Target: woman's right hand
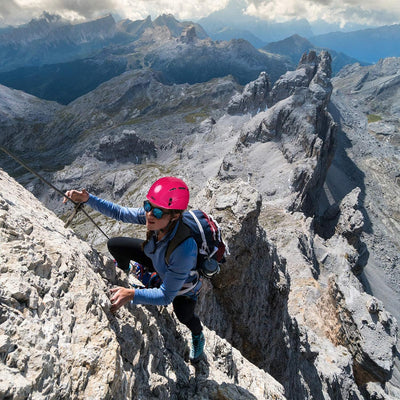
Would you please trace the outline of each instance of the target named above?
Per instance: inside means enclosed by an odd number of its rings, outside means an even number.
[[[68,190],[65,194],[66,197],[63,198],[63,203],[66,203],[68,200],[68,198],[72,199],[74,202],[79,203],[83,203],[87,202],[89,198],[89,194],[86,189],[82,189],[81,191],[75,190]]]

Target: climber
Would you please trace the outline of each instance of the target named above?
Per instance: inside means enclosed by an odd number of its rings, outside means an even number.
[[[85,190],[69,190],[64,194],[74,201],[85,203],[97,211],[109,217],[125,222],[146,225],[147,229],[146,240],[126,237],[117,237],[109,239],[107,245],[119,268],[129,273],[131,259],[140,264],[149,271],[156,271],[161,280],[161,286],[150,288],[133,288],[117,287],[111,289],[111,311],[115,312],[122,306],[130,302],[134,304],[167,305],[172,302],[174,311],[179,321],[190,329],[192,336],[192,343],[190,353],[190,362],[196,362],[202,359],[205,341],[201,321],[194,311],[197,299],[202,283],[195,271],[197,259],[197,244],[191,236],[181,243],[172,253],[167,264],[165,258],[165,254],[169,241],[173,238],[182,219],[182,213],[187,208],[189,201],[189,190],[186,184],[181,179],[174,177],[164,177],[159,179],[150,187],[143,207],[137,208],[123,207],[90,194]],[[62,201],[67,203],[67,197]],[[186,290],[181,289],[188,286]]]

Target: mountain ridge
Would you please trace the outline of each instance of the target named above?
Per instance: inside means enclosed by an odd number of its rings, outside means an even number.
[[[379,59],[391,57],[400,57],[400,51],[397,45],[400,38],[400,24],[396,24],[381,27],[359,30],[352,32],[335,32],[308,38],[317,46],[330,48],[340,52],[342,52],[367,63],[376,63]]]
[[[261,48],[270,52],[287,56],[290,58],[291,62],[296,63],[300,59],[303,54],[312,50],[319,52],[324,50],[329,52],[332,57],[332,71],[335,76],[345,65],[360,63],[362,65],[367,65],[367,63],[363,63],[343,53],[339,53],[333,50],[325,48],[318,48],[307,39],[296,34],[277,42],[272,42]]]
[[[0,73],[0,82],[8,86],[23,90],[42,98],[66,104],[93,89],[99,84],[128,70],[151,68],[162,73],[164,82],[170,84],[197,83],[231,74],[243,85],[257,78],[260,72],[267,70],[272,80],[277,79],[288,67],[289,62],[278,55],[273,55],[260,52],[248,42],[241,39],[235,39],[228,42],[215,42],[205,36],[201,29],[199,37],[196,25],[179,23],[173,16],[166,16],[149,27],[150,20],[144,20],[134,27],[125,20],[122,24],[126,30],[132,28],[134,40],[126,44],[105,48],[92,57],[62,64],[47,65],[39,67],[26,68]]]
[[[120,33],[117,31],[115,21],[111,15],[84,23],[73,25],[69,23],[62,21],[60,17],[45,14],[41,19],[33,20],[34,23],[18,28],[12,30],[1,35],[0,53],[1,57],[0,71],[6,71],[20,67],[35,66],[57,62],[68,61],[75,58],[81,58],[88,55],[110,43],[116,38],[121,41]]]
[[[119,387],[119,376],[125,376],[124,398],[148,397],[153,389],[165,397],[183,390],[189,397],[214,396],[215,390],[233,390],[232,398],[267,398],[270,389],[283,388],[286,399],[301,400],[324,396],[360,399],[386,396],[394,367],[397,324],[380,300],[365,291],[358,277],[368,260],[364,251],[362,231],[368,222],[362,196],[363,187],[344,188],[344,196],[338,199],[320,221],[319,235],[314,230],[327,176],[333,162],[338,138],[338,125],[329,109],[332,92],[330,54],[310,52],[302,57],[296,70],[286,72],[271,86],[264,74],[240,93],[233,79],[221,78],[202,85],[165,86],[153,76],[155,71],[129,71],[98,88],[97,92],[77,100],[57,113],[58,120],[44,136],[56,141],[46,156],[64,163],[57,171],[41,171],[58,187],[86,187],[93,194],[127,205],[141,204],[150,182],[161,175],[178,175],[188,182],[192,192],[191,205],[212,213],[222,226],[232,254],[214,280],[204,282],[198,311],[207,327],[206,334],[210,347],[205,350],[211,358],[201,371],[204,383],[193,388],[183,358],[185,344],[169,332],[181,332],[170,318],[168,309],[158,310],[141,307],[123,310],[115,330],[122,333],[121,341],[110,340],[116,349],[108,377],[111,388],[101,382],[97,387],[105,391]],[[31,231],[26,220],[15,216],[15,211],[23,209],[12,196],[22,195],[20,189],[4,193],[2,205],[0,232],[9,238],[8,245],[19,250],[6,250],[8,279],[3,274],[9,312],[22,307],[49,312],[44,303],[50,300],[69,307],[60,327],[68,333],[69,320],[86,332],[84,319],[89,326],[100,324],[114,337],[108,326],[107,301],[103,292],[105,282],[99,282],[88,298],[82,295],[82,276],[90,276],[89,283],[104,279],[129,284],[111,266],[103,267],[96,253],[84,250],[85,254],[57,246],[57,252],[39,247],[53,242],[35,238],[39,231],[49,235],[59,229],[64,244],[65,236],[59,222],[40,224]],[[83,144],[100,145],[103,138],[118,150],[135,137],[153,141],[156,155],[138,162],[127,158],[104,160]],[[234,359],[233,366],[237,365],[236,350],[230,351],[226,343],[240,351],[245,362],[257,366],[248,376],[263,370],[256,385],[261,393],[235,373],[236,386],[213,366]],[[41,346],[41,335],[34,335],[36,347],[26,348],[30,342],[20,328],[21,317],[14,331],[20,336],[6,336],[4,343],[22,342],[19,352],[12,354],[10,345],[0,347],[8,356],[0,358],[1,363],[25,357],[31,371],[33,360],[24,356]],[[119,224],[94,212],[93,217],[109,235],[141,237],[145,233],[130,224]],[[106,251],[105,239],[79,213],[73,221],[73,228],[100,251]],[[60,215],[69,213],[58,196],[47,191],[40,182],[32,180],[26,185]],[[90,366],[96,370],[97,362],[89,357],[98,338],[95,334],[92,341],[84,341],[79,351]],[[68,161],[56,140],[62,142],[67,138],[76,142],[75,154]],[[25,269],[18,252],[31,250],[31,240],[35,243],[34,259],[25,257],[29,265]],[[12,286],[17,270],[17,283],[27,275],[33,283],[41,276],[41,285]],[[270,386],[265,371],[269,372],[282,386]],[[54,288],[44,300],[36,288]],[[77,286],[81,296],[64,294],[66,286],[73,293]],[[58,379],[48,379],[49,393],[61,389],[49,385]],[[80,383],[82,369],[71,368]],[[182,375],[174,369],[170,374],[170,364],[186,371]],[[87,379],[103,379],[105,374],[93,374]],[[234,102],[235,116],[225,113]],[[219,342],[213,330],[230,342]],[[209,108],[200,108],[214,98],[216,102]],[[77,264],[65,258],[74,253]],[[41,331],[39,325],[30,325],[33,332]],[[140,98],[151,98],[140,108]],[[32,208],[26,218],[36,215]],[[41,255],[48,252],[50,256],[42,260]],[[40,385],[29,386],[40,392]],[[79,304],[86,310],[82,317]],[[175,112],[163,112],[165,106]]]

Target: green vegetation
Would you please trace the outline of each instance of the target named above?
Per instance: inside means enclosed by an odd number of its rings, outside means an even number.
[[[368,123],[378,122],[379,121],[383,119],[378,115],[374,114],[368,114]]]
[[[206,112],[200,111],[201,112],[197,112],[189,114],[184,117],[186,123],[197,123],[199,119],[205,119],[209,116],[208,115]]]

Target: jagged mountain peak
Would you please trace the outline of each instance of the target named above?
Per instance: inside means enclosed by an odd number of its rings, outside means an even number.
[[[151,16],[149,16],[143,20],[137,20],[133,21],[129,19],[125,19],[118,22],[117,25],[119,29],[128,33],[134,36],[135,37],[139,37],[147,28],[151,28],[153,25],[151,18]]]
[[[67,20],[56,14],[51,14],[45,11],[40,17],[33,19],[27,24],[16,27],[0,36],[3,40],[2,46],[6,46],[10,42],[16,45],[21,45],[35,41],[43,40],[52,41],[63,40],[62,36],[65,35],[64,40],[73,40],[73,33],[79,30],[84,31],[84,30],[88,31],[95,26],[97,30],[102,24],[106,27],[110,25],[115,25],[115,21],[112,15],[110,14],[98,18],[94,20],[73,24]],[[50,36],[54,36],[54,39]]]
[[[154,22],[157,25],[167,25],[171,23],[174,24],[179,24],[179,21],[175,18],[173,14],[162,14],[155,19]]]
[[[300,48],[304,51],[308,51],[313,46],[311,42],[305,38],[297,34],[294,34],[282,40],[275,42],[270,43],[264,47],[267,50],[278,53],[284,54],[289,49],[294,50]]]
[[[56,14],[51,14],[45,11],[38,17],[32,19],[29,23],[18,26],[8,30],[0,35],[2,42],[0,45],[13,45],[21,43],[29,43],[33,41],[42,39],[48,36],[53,31],[61,27],[71,25],[70,22],[64,19],[60,16]]]
[[[171,14],[163,14],[156,18],[153,23],[154,27],[167,27],[173,37],[178,37],[186,30],[190,27],[195,27],[196,35],[201,38],[205,38],[209,36],[207,34],[204,30],[199,24],[189,21],[182,21],[184,22],[179,21]]]
[[[33,18],[28,24],[29,25],[33,25],[37,23],[42,22],[53,25],[57,25],[61,23],[66,24],[68,20],[63,19],[60,15],[52,13],[45,11],[43,11],[41,15],[37,18]]]
[[[126,40],[123,32],[118,32],[114,17],[110,14],[92,21],[73,24],[46,14],[43,18],[32,20],[29,24],[9,30],[1,35],[0,50],[1,57],[0,62],[0,71],[9,71],[24,67],[40,66],[46,64],[53,64],[78,59],[91,55],[114,41],[118,34],[120,42]]]

